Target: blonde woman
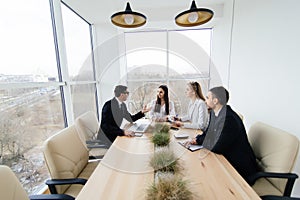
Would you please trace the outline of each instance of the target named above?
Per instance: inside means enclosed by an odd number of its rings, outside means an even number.
[[[187,128],[196,129],[200,129],[203,131],[207,128],[208,122],[208,109],[205,102],[205,98],[204,98],[200,84],[197,82],[191,82],[187,84],[186,92],[186,96],[191,99],[190,100],[188,107],[188,112],[186,115],[179,118],[174,118],[175,122],[174,122],[176,126]]]

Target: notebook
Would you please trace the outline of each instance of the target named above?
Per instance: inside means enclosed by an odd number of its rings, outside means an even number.
[[[203,148],[203,146],[201,145],[190,145],[186,146],[185,143],[187,142],[178,142],[178,143],[189,150],[193,152],[199,150]]]
[[[151,121],[145,120],[141,121],[137,121],[136,123],[132,123],[134,124],[127,130],[135,132],[136,133],[144,133],[147,129],[148,127],[151,123]]]

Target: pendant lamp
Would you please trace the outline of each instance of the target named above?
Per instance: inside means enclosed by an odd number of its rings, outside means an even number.
[[[191,5],[190,9],[182,12],[175,17],[175,21],[177,25],[185,27],[197,26],[203,24],[207,22],[212,18],[214,14],[212,10],[204,8],[197,8],[196,5],[195,0],[193,0]]]
[[[134,28],[139,27],[145,24],[146,22],[146,16],[140,13],[132,11],[132,10],[128,1],[127,4],[125,11],[119,12],[116,13],[111,16],[111,21],[114,25],[125,28]]]

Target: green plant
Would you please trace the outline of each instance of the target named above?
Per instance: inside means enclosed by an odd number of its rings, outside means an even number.
[[[150,159],[150,165],[157,173],[157,171],[166,172],[170,172],[175,173],[180,172],[181,168],[178,158],[175,156],[174,152],[170,150],[167,148],[156,148],[155,152],[153,155]]]
[[[155,132],[160,133],[169,133],[170,129],[170,126],[168,124],[164,123],[156,123],[154,127]]]
[[[167,133],[161,133],[155,132],[157,133],[154,133],[151,139],[154,144],[158,146],[167,146],[170,142],[170,135]]]
[[[147,195],[146,199],[149,200],[175,200],[173,199],[180,200],[190,200],[194,197],[193,196],[192,192],[188,189],[188,182],[184,180],[180,177],[170,174],[164,174],[157,179],[159,180],[155,183],[152,183],[147,189]]]

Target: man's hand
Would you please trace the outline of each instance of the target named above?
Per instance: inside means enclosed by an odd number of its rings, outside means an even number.
[[[197,143],[196,138],[192,138],[194,139],[188,141],[184,143],[184,145],[187,149],[190,145],[196,145]]]
[[[125,130],[124,133],[125,136],[132,137],[134,136],[134,132],[132,131]]]

